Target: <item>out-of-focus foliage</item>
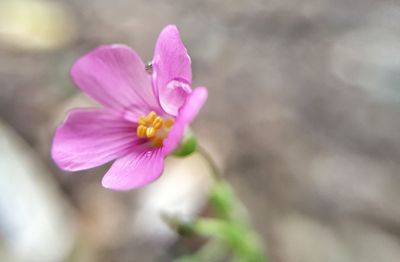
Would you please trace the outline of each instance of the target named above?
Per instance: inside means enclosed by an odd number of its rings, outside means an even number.
[[[234,194],[230,186],[219,178],[215,183],[211,192],[211,205],[216,214],[216,218],[199,218],[195,221],[183,223],[179,222],[179,217],[176,222],[172,221],[172,227],[176,227],[176,230],[183,235],[197,235],[207,238],[207,243],[202,246],[195,254],[186,256],[179,260],[179,262],[200,261],[218,261],[221,259],[228,259],[231,261],[267,262],[266,256],[259,238],[250,226],[241,202]],[[214,245],[218,248],[210,249]],[[207,255],[207,259],[203,256]]]

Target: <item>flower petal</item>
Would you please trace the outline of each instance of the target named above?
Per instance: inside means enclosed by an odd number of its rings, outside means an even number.
[[[160,104],[164,111],[171,115],[176,116],[179,110],[185,102],[187,97],[191,92],[191,86],[186,81],[182,79],[183,80],[173,80],[168,83],[159,93],[160,95],[159,100],[160,98]]]
[[[82,170],[98,166],[115,159],[121,157],[130,153],[134,147],[142,142],[136,135],[136,124],[118,118],[113,114],[103,109],[77,109],[70,112],[64,122],[56,131],[53,142],[52,149],[52,157],[56,164],[62,169],[70,171]]]
[[[164,141],[163,152],[165,156],[170,153],[177,147],[183,136],[184,130],[193,120],[197,115],[207,98],[208,94],[207,89],[203,87],[199,87],[194,89],[187,99],[183,107],[181,108],[173,126],[167,137]]]
[[[145,70],[145,65],[135,51],[124,45],[111,45],[109,46],[103,46],[96,49],[82,57],[74,64],[71,70],[71,76],[77,86],[84,92],[92,98],[104,106],[121,112],[132,111],[140,111],[136,114],[141,115],[153,110],[159,113],[161,109],[152,89],[151,78]]]
[[[158,38],[154,52],[153,63],[153,79],[155,90],[159,97],[160,103],[164,110],[169,114],[176,116],[180,107],[183,105],[187,96],[191,90],[192,75],[190,58],[184,45],[180,37],[180,35],[175,25],[169,25],[163,29]]]
[[[102,183],[104,187],[115,190],[129,190],[143,186],[157,179],[162,173],[164,165],[163,166],[164,157],[161,149],[157,149],[153,150],[139,150],[115,161],[110,169],[103,178]]]

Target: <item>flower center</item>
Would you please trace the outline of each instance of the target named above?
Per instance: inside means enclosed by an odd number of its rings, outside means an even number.
[[[139,118],[138,125],[136,132],[138,137],[147,139],[151,141],[152,146],[156,147],[160,147],[163,145],[163,141],[167,136],[171,127],[173,126],[174,122],[173,118],[164,119],[156,114],[153,110],[147,116],[143,116]]]

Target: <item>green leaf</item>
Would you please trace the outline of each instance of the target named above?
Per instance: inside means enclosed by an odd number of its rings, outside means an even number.
[[[185,157],[190,155],[194,152],[196,151],[197,145],[197,140],[194,135],[190,132],[187,132],[181,142],[179,146],[173,153],[173,155],[180,157]]]
[[[195,222],[192,226],[192,231],[199,235],[213,239],[218,239],[227,245],[233,252],[234,257],[238,259],[238,261],[261,262],[266,261],[266,258],[264,254],[258,238],[247,226],[240,223],[231,222],[215,219],[206,219],[202,218]]]
[[[234,207],[234,196],[232,191],[229,185],[225,183],[221,182],[217,182],[214,186],[211,196],[211,203],[213,207],[217,213],[219,217],[226,219],[231,220],[232,216],[232,212]]]

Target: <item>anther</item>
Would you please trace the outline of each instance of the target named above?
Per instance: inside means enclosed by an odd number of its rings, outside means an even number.
[[[147,124],[146,119],[145,117],[140,117],[138,123],[140,125],[146,126],[145,125]]]
[[[174,122],[174,118],[169,118],[165,120],[160,116],[159,116],[153,111],[146,116],[139,117],[138,122],[136,133],[138,138],[148,139],[153,147],[159,147],[163,146],[163,141],[167,136],[171,127],[173,126]]]
[[[155,119],[157,115],[154,111],[153,111],[149,113],[146,119],[148,123],[152,123]]]
[[[137,136],[141,138],[145,138],[146,136],[147,131],[147,127],[143,125],[139,125],[141,126],[138,126],[137,131]]]
[[[147,127],[146,134],[147,138],[151,138],[155,136],[156,132],[156,129],[153,127],[149,127],[148,129]]]
[[[161,128],[163,124],[163,120],[162,118],[158,116],[159,117],[156,117],[152,123],[152,125],[155,129],[159,129]]]
[[[171,118],[170,118],[165,121],[164,122],[164,127],[168,128],[172,127],[173,123],[174,125],[174,120]]]

